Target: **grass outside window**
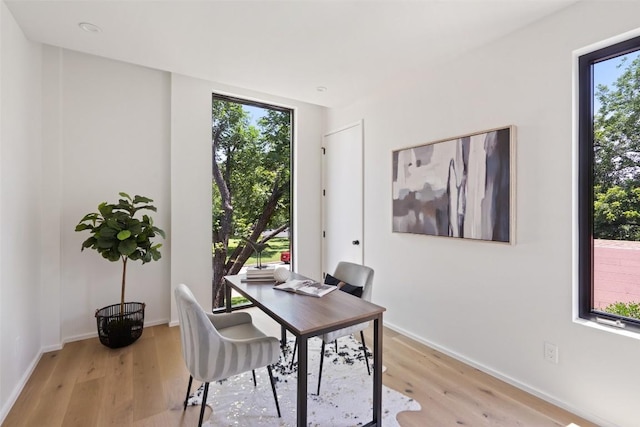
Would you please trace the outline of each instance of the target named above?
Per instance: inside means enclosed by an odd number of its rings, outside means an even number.
[[[267,263],[280,262],[280,256],[281,252],[289,250],[289,239],[281,237],[281,238],[276,237],[269,240],[268,243],[269,246],[262,252],[262,262]],[[228,252],[231,254],[241,241],[240,239],[230,239]],[[256,264],[257,261],[254,253],[246,262],[244,265],[248,267]]]

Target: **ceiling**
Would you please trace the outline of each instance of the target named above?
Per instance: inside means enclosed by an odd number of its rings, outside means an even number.
[[[424,72],[437,63],[446,61],[514,31],[576,2],[576,0],[417,0],[345,1],[333,0],[189,1],[103,1],[95,0],[73,1],[4,1],[28,38],[34,41],[226,84],[330,107],[346,105],[372,91],[379,91],[407,75]],[[82,21],[94,24],[102,30],[96,33],[83,31],[78,26]]]

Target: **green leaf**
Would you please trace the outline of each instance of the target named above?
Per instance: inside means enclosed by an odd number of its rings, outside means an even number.
[[[106,225],[111,228],[119,231],[122,230],[122,227],[118,222],[116,218],[110,218],[106,221]]]
[[[80,223],[84,222],[89,220],[95,223],[95,222],[98,218],[99,217],[97,213],[90,213],[86,215],[80,220]]]
[[[97,248],[102,249],[108,249],[113,247],[115,242],[113,239],[97,238],[96,245],[97,243]]]
[[[143,229],[142,223],[135,219],[128,224],[128,230],[132,233],[130,234],[136,236],[142,233]]]
[[[137,243],[133,239],[129,239],[127,240],[121,241],[118,246],[118,249],[119,253],[125,256],[128,256],[135,252],[135,251],[137,247]]]
[[[127,211],[126,210],[124,211],[118,211],[114,213],[114,218],[118,223],[119,224],[124,224],[131,220],[132,218],[131,214]]]
[[[105,202],[102,202],[98,207],[98,209],[101,215],[105,218],[111,217],[114,206]]]
[[[135,204],[142,203],[152,203],[153,201],[154,200],[143,196],[136,195],[133,200],[134,205]]]
[[[145,205],[137,207],[137,210],[144,210],[142,209],[150,210],[156,212],[157,212],[157,208],[155,206],[151,205]]]
[[[150,253],[152,258],[154,261],[158,261],[161,257],[161,253],[157,250],[154,248],[153,248],[148,252]]]
[[[100,227],[96,234],[98,237],[111,239],[115,238],[118,233],[118,230],[109,227],[105,224],[104,226]]]
[[[94,227],[88,224],[80,223],[77,226],[76,224],[75,230],[76,232],[85,230],[89,229],[92,230],[93,228]]]
[[[114,262],[119,261],[120,259],[120,253],[117,251],[109,251],[103,253],[103,257],[107,258],[109,261]]]
[[[85,240],[82,245],[81,250],[82,251],[86,248],[92,247],[96,242],[96,238],[92,236]]]
[[[131,235],[132,234],[130,230],[121,230],[117,235],[117,239],[121,241],[123,241],[129,238]]]
[[[128,199],[129,200],[131,200],[131,198],[128,194],[123,192],[119,192],[119,195],[122,197],[124,197]]]

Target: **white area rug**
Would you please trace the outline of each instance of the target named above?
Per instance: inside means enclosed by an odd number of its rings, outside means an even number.
[[[336,356],[334,344],[326,345],[320,396],[316,396],[321,341],[315,337],[308,341],[308,426],[325,427],[329,426],[342,427],[363,425],[372,420],[372,376],[368,375],[359,342],[349,336],[338,340],[338,352]],[[278,419],[268,374],[266,367],[256,370],[257,388],[253,384],[251,372],[236,376],[220,382],[210,384],[207,403],[212,409],[212,416],[202,425],[219,427],[226,426],[281,426],[296,426],[296,406],[297,364],[294,364],[293,370],[289,369],[293,339],[287,345],[286,360],[281,356],[280,361],[274,370],[274,374],[282,417]],[[383,427],[397,427],[396,414],[401,411],[418,411],[421,407],[416,401],[383,385],[382,397]],[[189,400],[189,405],[200,405],[202,386]]]

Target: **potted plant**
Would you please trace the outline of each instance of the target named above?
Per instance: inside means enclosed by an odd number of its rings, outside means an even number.
[[[81,251],[88,247],[94,249],[106,259],[112,262],[122,261],[121,299],[119,303],[96,310],[98,333],[101,342],[112,349],[132,344],[142,334],[145,304],[137,302],[125,302],[126,267],[129,260],[140,260],[143,264],[161,259],[160,243],[155,243],[151,240],[158,235],[165,239],[165,232],[154,225],[151,217],[145,214],[140,218],[135,217],[138,212],[144,210],[157,211],[156,207],[151,204],[154,200],[137,195],[133,199],[126,193],[120,192],[120,198],[117,204],[99,203],[98,211],[85,215],[75,228],[76,232],[88,230],[91,236],[82,243]]]

